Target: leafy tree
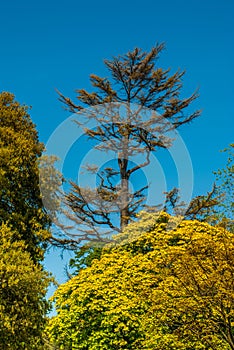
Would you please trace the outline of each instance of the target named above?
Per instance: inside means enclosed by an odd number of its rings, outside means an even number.
[[[78,275],[59,287],[54,296],[57,311],[57,315],[50,320],[47,332],[54,346],[60,349],[140,349],[151,349],[186,350],[199,349],[210,350],[233,349],[234,295],[233,277],[234,269],[234,235],[221,227],[213,227],[206,223],[201,223],[195,220],[180,221],[180,217],[172,219],[166,212],[159,215],[142,212],[139,221],[128,225],[123,232],[115,237],[117,245],[103,250],[100,260],[94,260],[90,266],[80,271]]]
[[[103,248],[102,246],[94,246],[87,244],[76,249],[74,257],[70,259],[69,266],[70,268],[75,269],[73,274],[75,275],[78,274],[81,269],[91,266],[93,260],[97,259],[99,260],[101,256]]]
[[[40,192],[39,183],[38,159],[41,155],[43,150],[43,146],[38,140],[38,135],[35,126],[32,122],[28,113],[28,108],[16,102],[13,95],[3,91],[0,95],[0,182],[1,186],[0,191],[0,224],[8,222],[19,234],[21,239],[25,241],[28,250],[35,261],[43,259],[43,251],[46,239],[49,237],[49,220],[43,208]]]
[[[230,146],[222,151],[228,155],[226,167],[215,172],[216,176],[217,184],[217,191],[222,198],[219,202],[218,209],[216,206],[216,210],[213,214],[213,219],[216,219],[220,224],[225,226],[228,230],[232,230],[234,232],[234,177],[234,144],[230,144]]]
[[[39,265],[34,263],[23,240],[21,240],[21,234],[13,230],[5,224],[2,224],[0,228],[0,321],[0,346],[2,350],[27,350],[36,349],[34,350],[44,349],[43,342],[43,333],[46,321],[45,316],[50,306],[45,297],[46,296],[47,288],[51,280],[47,273]]]
[[[159,302],[152,307],[148,316],[153,321],[149,327],[148,343],[150,348],[154,349],[154,342],[159,338],[156,329],[162,325],[164,331],[170,334],[162,340],[161,348],[190,349],[234,349],[234,334],[233,330],[234,312],[233,260],[234,254],[233,235],[222,228],[215,228],[204,223],[190,222],[185,221],[177,228],[174,237],[169,240],[170,248],[161,261],[165,275],[159,287],[152,292],[151,299]],[[183,341],[183,346],[177,348],[176,341]],[[167,346],[174,343],[174,347]],[[147,326],[147,318],[144,325]]]
[[[147,186],[131,191],[129,181],[143,168],[150,164],[150,154],[157,149],[170,147],[172,140],[168,132],[190,122],[201,113],[197,111],[186,115],[185,111],[197,97],[196,92],[187,98],[181,98],[182,79],[185,72],[178,71],[170,76],[170,69],[159,68],[157,62],[159,55],[164,48],[164,44],[158,44],[147,53],[138,48],[124,55],[115,57],[111,60],[105,60],[105,64],[110,74],[110,78],[102,78],[94,74],[90,76],[91,83],[95,91],[90,93],[83,89],[77,91],[77,104],[60,93],[60,98],[67,106],[70,111],[77,114],[76,123],[83,128],[85,134],[92,140],[98,143],[95,147],[102,152],[114,151],[117,155],[117,160],[103,169],[99,169],[92,165],[86,166],[89,172],[97,172],[99,182],[95,188],[85,188],[71,181],[71,191],[65,196],[65,202],[68,207],[66,214],[77,226],[79,233],[75,233],[74,238],[78,244],[83,240],[101,240],[97,227],[106,228],[106,234],[113,232],[121,232],[126,225],[133,219],[144,204]],[[136,155],[142,155],[144,159],[139,163],[133,163]],[[94,129],[88,127],[88,121],[92,121],[96,124]]]

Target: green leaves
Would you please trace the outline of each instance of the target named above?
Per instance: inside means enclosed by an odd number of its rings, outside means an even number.
[[[218,220],[222,220],[221,225],[225,226],[228,230],[232,230],[234,233],[234,185],[233,187],[234,181],[234,144],[230,144],[230,146],[222,151],[225,152],[227,156],[227,160],[225,168],[219,170],[215,172],[218,186],[218,193],[223,196],[222,200],[220,202],[217,218]]]
[[[49,221],[43,209],[39,186],[38,158],[40,157],[44,146],[39,142],[37,133],[35,126],[32,122],[28,113],[28,108],[15,101],[13,95],[6,92],[0,93],[0,198],[0,224],[8,222],[18,232],[20,236],[26,243],[28,250],[35,261],[42,260],[43,254],[42,244],[48,236]]]
[[[35,349],[35,350],[42,349],[42,335],[45,324],[45,315],[51,305],[46,301],[45,297],[49,283],[52,281],[48,274],[44,272],[41,266],[37,264],[35,265],[32,260],[24,242],[16,239],[19,238],[19,233],[10,229],[7,225],[3,224],[0,228],[0,320],[0,339],[1,349],[6,350],[18,350],[22,349],[26,350]]]
[[[0,96],[0,345],[1,349],[6,350],[34,350],[44,349],[43,340],[43,332],[46,320],[45,316],[50,307],[45,297],[48,285],[52,281],[39,262],[43,260],[46,243],[50,236],[49,228],[50,223],[43,207],[39,185],[39,177],[38,160],[43,150],[43,145],[39,142],[37,131],[28,113],[28,108],[19,104],[11,93],[3,92]]]

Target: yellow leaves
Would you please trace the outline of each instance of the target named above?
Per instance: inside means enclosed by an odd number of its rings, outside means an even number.
[[[35,265],[26,249],[24,241],[14,241],[18,234],[5,224],[0,227],[0,320],[0,344],[4,344],[6,349],[12,350],[25,349],[40,349],[40,341],[45,321],[44,317],[50,306],[45,299],[48,284],[52,281],[39,264]]]
[[[181,350],[202,349],[207,350],[213,348],[218,350],[229,349],[228,337],[223,336],[231,331],[228,324],[232,324],[234,315],[234,244],[233,235],[221,228],[217,228],[197,221],[182,221],[179,226],[173,225],[177,220],[164,213],[160,216],[141,212],[140,222],[129,225],[123,233],[115,237],[126,244],[104,250],[100,260],[94,260],[91,266],[80,271],[77,276],[58,288],[54,296],[58,315],[51,320],[48,331],[56,345],[68,344],[73,349],[150,349],[154,350],[169,349]]]
[[[27,107],[21,105],[14,100],[14,95],[5,92],[0,94],[0,180],[1,184],[0,195],[0,222],[7,222],[17,231],[19,238],[25,240],[27,247],[36,262],[42,260],[43,253],[42,244],[49,235],[46,230],[50,224],[47,215],[42,210],[42,205],[39,186],[39,176],[37,160],[43,150],[43,146],[38,140],[37,132],[27,112]]]

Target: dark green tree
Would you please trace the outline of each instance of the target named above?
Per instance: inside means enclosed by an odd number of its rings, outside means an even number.
[[[38,261],[42,259],[46,241],[49,237],[49,221],[43,206],[40,191],[39,181],[38,160],[42,153],[44,146],[38,139],[38,134],[29,114],[26,106],[21,105],[15,100],[13,95],[7,92],[0,93],[0,224],[6,223],[19,233],[20,239],[24,241],[34,261]]]

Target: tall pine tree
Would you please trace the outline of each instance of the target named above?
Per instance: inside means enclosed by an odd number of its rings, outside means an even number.
[[[75,222],[77,230],[74,240],[78,243],[83,240],[100,240],[97,228],[101,227],[106,228],[106,233],[119,232],[132,220],[144,204],[147,185],[131,191],[130,182],[136,173],[150,164],[150,153],[161,148],[169,148],[173,140],[168,136],[168,132],[190,122],[200,115],[199,111],[188,113],[184,112],[197,97],[197,92],[186,98],[181,98],[182,80],[185,72],[177,70],[174,74],[170,74],[170,69],[163,69],[159,67],[157,61],[161,52],[164,48],[164,44],[158,44],[147,53],[137,48],[127,54],[105,61],[106,67],[110,74],[110,78],[103,78],[93,74],[90,77],[94,92],[89,92],[83,89],[77,90],[77,102],[73,102],[71,99],[60,94],[60,98],[66,105],[70,111],[77,114],[76,120],[79,126],[83,128],[85,134],[94,141],[97,141],[97,149],[102,152],[114,151],[117,155],[117,161],[103,169],[99,169],[92,166],[88,168],[92,173],[96,171],[99,181],[95,189],[81,187],[79,183],[71,182],[71,190],[66,196],[65,202],[68,208],[67,214],[69,218]],[[139,163],[135,163],[131,160],[139,154],[145,158]],[[93,121],[95,125],[94,129],[87,127],[89,121]]]

